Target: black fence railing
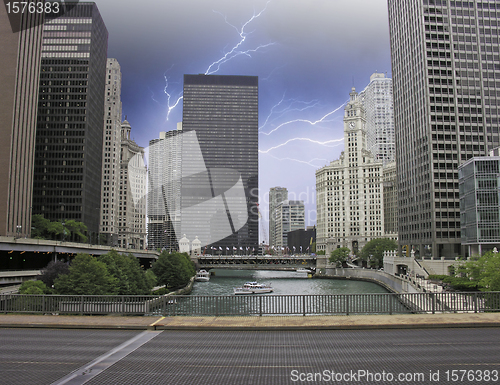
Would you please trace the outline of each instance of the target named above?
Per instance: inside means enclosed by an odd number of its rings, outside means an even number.
[[[456,292],[430,293],[418,293],[346,294],[318,295],[271,295],[195,296],[188,295],[168,296],[96,296],[34,295],[8,294],[0,295],[0,313],[80,314],[162,315],[167,316],[211,316],[280,315],[339,315],[362,314],[442,313],[457,312],[500,312],[500,292]]]

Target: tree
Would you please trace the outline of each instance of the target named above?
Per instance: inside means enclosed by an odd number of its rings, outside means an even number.
[[[111,276],[116,279],[118,291],[117,294],[122,295],[142,295],[149,294],[154,285],[151,285],[151,281],[146,278],[145,272],[141,267],[138,260],[132,254],[124,255],[113,250],[99,257],[98,260],[105,263]]]
[[[83,243],[87,242],[87,236],[83,235],[87,231],[87,227],[84,223],[73,220],[67,220],[65,223],[66,229],[70,232],[72,240],[79,241]]]
[[[65,229],[62,223],[63,222],[57,222],[53,221],[55,222],[49,222],[47,229],[47,232],[50,238],[54,240],[63,240],[63,234],[65,234]]]
[[[48,294],[50,291],[48,287],[41,281],[40,280],[32,281],[34,280],[30,280],[22,283],[19,289],[19,293],[22,294],[30,294],[39,295]]]
[[[471,284],[477,284],[480,290],[485,291],[500,291],[500,253],[496,253],[492,251],[489,251],[479,258],[468,261],[458,267],[457,272],[460,276]]]
[[[68,274],[60,275],[54,282],[54,289],[58,294],[77,295],[115,295],[118,291],[118,284],[116,279],[108,271],[106,264],[87,254],[78,254],[72,261],[70,265]]]
[[[41,274],[38,279],[43,282],[47,287],[51,288],[54,284],[55,279],[60,275],[69,273],[69,266],[67,263],[60,261],[51,261],[45,268],[41,270]]]
[[[48,229],[50,222],[47,218],[46,220],[43,215],[37,214],[32,216],[32,230],[31,234],[32,238],[39,239],[44,239],[47,237],[48,233]]]
[[[336,267],[342,267],[343,263],[347,262],[349,256],[350,250],[346,247],[341,247],[343,248],[338,248],[332,251],[330,255],[329,261],[336,264]]]
[[[184,286],[188,284],[190,280],[196,273],[194,265],[187,254],[176,252],[170,254],[164,250],[161,254],[157,261],[153,264],[152,269],[158,280],[158,285],[165,285],[168,290],[176,289]]]
[[[359,255],[361,258],[369,263],[370,267],[379,268],[383,267],[383,261],[384,251],[389,251],[397,249],[397,244],[394,240],[385,238],[378,238],[370,241],[364,246]]]

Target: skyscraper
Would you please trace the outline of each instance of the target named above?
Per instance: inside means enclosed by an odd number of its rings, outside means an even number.
[[[183,121],[183,129],[185,133],[195,130],[207,172],[203,172],[196,178],[182,179],[182,208],[204,205],[209,201],[215,204],[210,215],[210,224],[203,226],[212,232],[205,237],[200,234],[192,234],[199,237],[203,245],[211,245],[219,249],[258,247],[258,212],[257,208],[258,196],[258,78],[250,76],[184,75]],[[185,155],[190,153],[189,149],[183,149],[183,176],[198,168],[198,159]],[[195,223],[200,211],[194,210],[183,213],[182,223]],[[243,209],[240,208],[240,185],[243,190]],[[190,235],[190,241],[195,237]],[[199,231],[205,230],[200,227]]]
[[[144,160],[144,149],[136,144],[130,137],[131,127],[129,122],[126,120],[122,123],[121,135],[119,201],[119,211],[118,224],[119,228],[118,239],[118,246],[135,249],[144,249],[146,245],[146,208],[147,186],[147,171]]]
[[[95,3],[79,3],[62,17],[46,21],[44,28],[36,137],[33,206],[33,214],[43,214],[45,218],[52,220],[62,220],[71,219],[83,222],[91,233],[99,232],[101,200],[101,184],[105,82],[108,33]]]
[[[379,73],[373,73],[370,78],[370,82],[366,88],[358,95],[364,107],[366,119],[367,143],[367,147],[372,153],[377,161],[381,161],[385,164],[395,160],[394,118],[392,83],[392,79],[388,78],[383,74]]]
[[[0,181],[0,235],[24,237],[31,234],[31,213],[33,182],[34,153],[37,107],[42,35],[42,28],[40,24],[43,19],[43,14],[24,14],[19,21],[20,32],[14,33],[4,6],[0,6],[0,83],[2,88],[0,94],[0,165]]]
[[[101,220],[99,233],[103,243],[107,245],[117,246],[119,227],[118,223],[119,211],[119,184],[121,141],[122,137],[121,133],[122,115],[121,90],[122,77],[120,65],[116,59],[107,59],[104,119],[103,155],[102,174],[101,201]]]
[[[288,246],[288,232],[296,230],[305,230],[305,207],[303,201],[286,200],[281,202],[275,207],[274,211],[275,223],[274,221],[276,242],[275,249],[279,252],[285,251]]]
[[[149,141],[148,180],[149,185],[148,194],[148,248],[153,250],[160,249],[166,249],[170,251],[177,251],[179,247],[178,241],[182,236],[180,232],[181,208],[180,204],[181,196],[181,165],[182,143],[182,129],[165,132],[160,132],[159,138]]]
[[[277,236],[275,227],[276,225],[276,215],[275,210],[278,205],[283,201],[288,200],[288,192],[287,188],[283,187],[272,187],[269,192],[269,246],[271,247],[277,245]]]
[[[407,246],[415,251],[415,256],[454,257],[460,254],[460,218],[458,166],[474,156],[484,156],[490,148],[498,146],[500,139],[498,98],[500,94],[500,55],[498,51],[499,38],[500,4],[495,0],[448,1],[444,0],[388,0],[395,117],[396,154],[399,196],[399,238],[400,248]]]

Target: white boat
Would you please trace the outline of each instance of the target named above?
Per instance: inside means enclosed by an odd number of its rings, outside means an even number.
[[[295,271],[298,273],[305,273],[309,274],[312,272],[309,270],[304,268],[300,268]]]
[[[195,277],[195,281],[206,282],[208,282],[210,279],[210,273],[205,270],[201,270],[199,271],[198,271]]]
[[[247,282],[241,287],[234,288],[234,295],[255,294],[268,293],[273,292],[273,288],[268,284],[263,284],[255,282]]]

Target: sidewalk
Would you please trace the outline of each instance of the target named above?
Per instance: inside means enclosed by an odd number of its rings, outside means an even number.
[[[135,317],[125,316],[72,316],[42,315],[0,314],[0,328],[46,328],[101,329],[146,330],[364,330],[387,329],[432,328],[465,327],[500,327],[500,313],[467,313],[455,314],[416,314],[380,315],[322,316],[278,316],[212,317],[208,316],[198,317],[167,317],[139,316]]]

